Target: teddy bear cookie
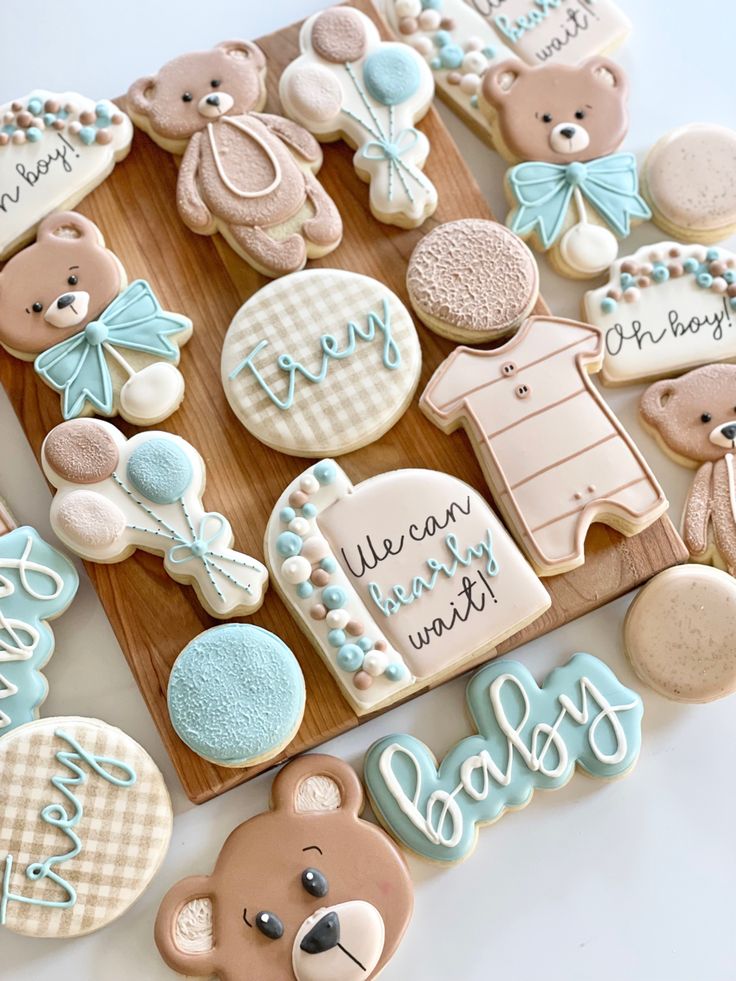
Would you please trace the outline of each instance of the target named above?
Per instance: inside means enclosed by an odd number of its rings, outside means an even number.
[[[33,360],[36,373],[61,396],[61,413],[66,420],[94,413],[109,416],[118,414],[131,423],[147,425],[163,421],[180,406],[186,385],[178,367],[180,348],[192,334],[192,323],[187,317],[162,310],[148,282],[139,279],[128,285],[125,271],[116,256],[108,249],[98,228],[88,219],[72,211],[51,214],[40,224],[36,242],[13,257],[0,272],[0,344],[20,359]]]
[[[161,955],[171,969],[193,977],[215,977],[222,981],[238,981],[246,975],[264,981],[368,981],[377,977],[392,958],[408,926],[413,907],[413,887],[405,861],[391,840],[381,829],[359,817],[364,802],[361,784],[352,768],[334,756],[305,755],[286,765],[273,782],[270,810],[250,818],[233,831],[223,845],[212,874],[191,876],[174,885],[162,902],[155,924],[155,939]]]
[[[51,525],[56,535],[72,551],[88,561],[110,563],[122,561],[139,548],[163,555],[165,572],[179,583],[192,585],[202,605],[213,617],[226,618],[253,613],[261,606],[267,583],[267,570],[259,561],[231,549],[233,534],[229,521],[220,513],[205,511],[202,501],[206,470],[200,454],[186,440],[168,433],[147,430],[128,439],[110,423],[94,420],[73,420],[58,425],[45,437],[40,456],[47,479],[57,490],[51,505]]]
[[[617,238],[627,237],[634,222],[652,217],[650,210],[638,191],[638,172],[634,154],[617,152],[626,135],[628,82],[620,68],[608,59],[596,56],[577,66],[549,64],[531,68],[516,60],[490,68],[483,77],[480,104],[491,120],[497,149],[514,166],[507,172],[505,188],[512,209],[507,218],[508,226],[540,251],[548,252],[557,272],[572,278],[592,278],[612,265],[618,251]]]
[[[2,874],[0,881],[0,925],[28,937],[73,938],[101,929],[123,914],[146,889],[167,853],[173,825],[171,802],[162,775],[146,751],[122,731],[96,719],[65,717],[33,721],[0,738],[0,847]]]
[[[224,340],[221,363],[222,384],[231,407],[247,430],[268,446],[291,455],[314,457],[326,454],[338,455],[360,448],[379,438],[399,420],[412,400],[421,372],[421,349],[412,318],[400,299],[381,282],[357,273],[333,269],[309,269],[287,276],[260,289],[237,311]]]
[[[358,176],[370,184],[370,211],[381,222],[406,227],[416,227],[437,209],[437,190],[422,171],[430,149],[428,138],[414,126],[430,109],[435,87],[430,67],[417,51],[399,43],[382,41],[375,23],[358,10],[339,6],[313,15],[303,23],[299,40],[301,55],[284,69],[278,90],[285,112],[324,142],[343,138],[355,151],[353,163]]]
[[[325,256],[340,244],[343,224],[335,204],[315,176],[322,164],[322,151],[316,140],[301,126],[280,116],[262,112],[266,102],[266,58],[259,47],[250,42],[235,40],[220,44],[210,50],[181,55],[164,65],[157,74],[138,79],[128,90],[127,101],[133,121],[163,148],[182,157],[177,182],[177,203],[180,217],[192,231],[206,236],[219,232],[237,254],[263,275],[274,277],[301,269],[309,259]]]
[[[4,259],[32,239],[39,222],[53,211],[71,209],[111,173],[116,163],[127,155],[132,139],[133,129],[130,119],[109,100],[95,101],[74,92],[55,93],[39,89],[22,98],[0,105],[0,260]]]
[[[662,380],[651,385],[640,398],[640,413],[644,426],[654,435],[665,452],[677,462],[697,470],[686,501],[682,521],[682,535],[692,560],[725,569],[730,575],[736,575],[736,485],[734,475],[734,457],[736,453],[736,364],[719,364],[698,368],[679,378]]]
[[[606,664],[589,654],[579,653],[548,675],[540,688],[525,665],[502,659],[481,669],[469,680],[466,703],[477,733],[457,743],[439,765],[426,745],[411,735],[388,735],[372,745],[364,762],[364,777],[371,804],[381,823],[402,846],[433,863],[454,864],[468,858],[475,848],[479,827],[492,823],[505,813],[528,805],[537,789],[559,789],[570,780],[577,766],[593,777],[611,779],[630,772],[640,752],[643,707],[639,695],[623,686]]]

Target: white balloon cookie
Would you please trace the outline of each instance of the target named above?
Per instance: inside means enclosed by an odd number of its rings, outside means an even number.
[[[405,227],[419,226],[437,207],[437,190],[422,172],[430,147],[426,136],[413,125],[425,115],[433,100],[434,84],[431,70],[419,52],[398,43],[381,41],[376,25],[365,15],[351,8],[337,7],[315,14],[304,22],[300,34],[301,55],[284,70],[280,80],[280,97],[286,113],[323,142],[343,138],[355,149],[354,166],[359,176],[370,184],[370,208],[377,220]]]
[[[213,617],[226,618],[253,613],[261,606],[267,582],[267,570],[259,561],[231,549],[234,533],[223,514],[206,511],[201,503],[205,480],[205,464],[197,451],[182,438],[163,432],[142,432],[127,440],[112,424],[95,420],[73,420],[58,425],[46,438],[42,447],[42,464],[47,478],[58,489],[51,506],[51,524],[57,536],[75,553],[90,561],[112,563],[123,560],[139,548],[163,555],[165,571],[176,581],[193,586],[201,603]]]

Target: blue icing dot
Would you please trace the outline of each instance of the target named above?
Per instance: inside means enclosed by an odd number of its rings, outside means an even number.
[[[39,142],[42,138],[42,131],[37,127],[33,126],[26,129],[26,136],[29,142]]]
[[[46,112],[42,117],[44,122],[46,126],[52,126],[56,119],[55,113]]]
[[[284,557],[289,557],[298,555],[301,551],[302,547],[302,541],[300,537],[292,532],[287,531],[280,534],[276,541],[276,548],[279,554]]]
[[[601,309],[604,314],[609,314],[615,311],[617,307],[617,303],[613,298],[609,297],[604,297],[601,301]]]
[[[736,310],[736,297],[731,297],[729,300],[729,304],[732,309]]]
[[[328,632],[327,638],[329,645],[338,648],[342,647],[346,641],[346,635],[344,631],[340,629],[333,629]]]
[[[697,275],[696,280],[699,286],[706,288],[710,288],[713,282],[713,278],[711,274],[706,272],[702,272]]]
[[[699,265],[698,261],[693,257],[690,257],[684,260],[683,266],[684,270],[689,273],[695,272],[698,269]]]
[[[470,103],[472,107],[477,108],[479,103],[478,96],[474,94],[470,99]]]
[[[418,90],[420,83],[420,73],[415,54],[404,46],[387,44],[368,55],[363,66],[363,77],[367,91],[376,101],[385,106],[393,106],[403,103]]]
[[[364,636],[358,639],[357,644],[363,652],[367,652],[373,649],[373,641],[369,638]]]
[[[441,10],[442,8],[443,0],[421,0],[423,10],[424,9]]]
[[[634,284],[634,277],[630,273],[624,272],[621,273],[620,282],[621,288],[625,290]]]
[[[489,45],[482,48],[482,53],[487,59],[491,60],[496,57],[496,50],[494,46]]]
[[[336,560],[331,557],[327,557],[320,561],[320,566],[326,573],[332,574],[335,570],[337,566]]]
[[[660,263],[654,265],[652,273],[652,278],[659,283],[667,281],[670,275],[666,266]]]
[[[321,485],[329,485],[335,480],[337,468],[333,460],[325,460],[317,464],[313,469],[313,474]]]
[[[389,681],[396,682],[404,679],[406,675],[406,668],[400,664],[389,664],[384,671],[384,675]]]
[[[736,280],[736,273],[733,269],[728,269],[723,273],[723,277],[728,284],[733,284]]]
[[[108,328],[104,322],[100,321],[93,321],[85,327],[84,334],[86,341],[93,346],[98,346],[107,340],[109,332]]]
[[[311,503],[306,503],[302,508],[302,513],[304,517],[311,518],[315,517],[317,515],[318,511],[317,507]]]
[[[280,511],[279,516],[281,521],[286,524],[290,523],[296,515],[296,513],[294,509],[290,507],[285,507]]]
[[[440,51],[440,60],[443,68],[451,69],[455,69],[460,67],[463,61],[464,55],[464,51],[459,45],[453,44],[446,44]]]
[[[86,126],[81,128],[78,134],[82,142],[86,145],[90,145],[95,142],[96,131],[92,126]]]
[[[305,702],[305,688],[302,673],[292,652],[280,638],[265,629],[249,624],[233,623],[210,628],[190,642],[179,655],[172,669],[168,687],[168,707],[173,726],[180,737],[191,749],[212,762],[232,766],[246,765],[249,760],[277,751],[290,740],[301,719]]]
[[[347,598],[343,589],[337,586],[328,586],[322,590],[322,602],[327,609],[338,609],[344,606]]]
[[[360,647],[354,644],[346,644],[340,648],[337,657],[337,664],[343,670],[352,672],[358,670],[362,665],[364,659],[364,655]]]
[[[97,117],[103,120],[109,120],[111,116],[111,110],[110,106],[100,101],[95,107],[95,113]]]
[[[706,253],[706,259],[710,262],[715,261],[719,258],[719,253],[718,249],[714,248],[709,248]]]
[[[306,582],[299,583],[296,587],[296,592],[299,597],[303,599],[308,598],[313,594],[314,588],[311,583],[304,581]]]
[[[451,33],[445,30],[439,30],[434,36],[434,42],[439,48],[451,42]]]
[[[434,70],[439,70],[442,66],[442,60],[438,57],[433,57],[430,61],[430,67]]]
[[[192,481],[193,474],[191,461],[185,452],[173,439],[164,437],[152,437],[134,449],[127,463],[127,476],[134,488],[150,501],[160,505],[172,503],[180,499]]]
[[[43,103],[41,99],[36,97],[30,99],[27,105],[27,109],[32,115],[37,116],[42,111],[43,107]]]

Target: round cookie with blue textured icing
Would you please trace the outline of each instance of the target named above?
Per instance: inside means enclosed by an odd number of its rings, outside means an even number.
[[[249,624],[232,623],[212,628],[194,638],[180,654],[172,668],[168,689],[168,705],[172,723],[178,735],[193,751],[216,765],[235,767],[253,765],[277,756],[293,738],[301,723],[305,705],[305,683],[300,667],[292,652],[280,638],[265,629]]]

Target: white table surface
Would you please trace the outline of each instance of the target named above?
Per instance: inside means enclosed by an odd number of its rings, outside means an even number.
[[[736,882],[736,699],[691,708],[669,702],[637,683],[621,648],[621,627],[629,596],[514,652],[540,679],[576,651],[590,651],[607,662],[623,682],[641,691],[645,705],[642,755],[632,774],[610,784],[576,775],[562,791],[537,795],[528,808],[481,832],[475,854],[463,865],[444,871],[410,858],[416,889],[415,915],[403,943],[382,977],[390,979],[540,979],[582,981],[731,981],[736,978],[735,886]],[[157,981],[176,977],[159,958],[151,936],[155,912],[165,891],[184,875],[210,871],[224,838],[238,823],[266,807],[272,777],[269,773],[199,808],[187,800],[100,605],[80,566],[82,582],[77,601],[54,626],[58,651],[46,670],[51,690],[42,713],[94,715],[123,728],[147,748],[164,772],[177,815],[169,857],[146,894],[119,921],[91,936],[71,941],[31,940],[0,931],[0,977],[5,981]],[[204,6],[188,0],[102,4],[89,0],[4,0],[0,48],[0,103],[36,86],[77,89],[94,97],[113,96],[169,58],[235,36],[255,38],[325,6],[324,0],[211,0]],[[616,56],[629,74],[631,127],[626,146],[640,153],[668,128],[695,120],[736,125],[732,61],[732,6],[716,0],[619,0],[635,22],[634,34]],[[464,680],[459,679],[322,747],[360,767],[367,746],[385,733],[407,731],[422,737],[439,757],[469,731],[464,709]],[[0,390],[0,491],[20,518],[48,536],[49,491],[4,393]],[[636,410],[640,387],[605,392],[665,486],[677,524],[691,473],[670,462],[639,427]],[[440,104],[440,112],[466,156],[496,215],[503,215],[502,162]],[[557,278],[541,260],[543,292],[555,313],[577,318],[583,286]],[[631,236],[630,250],[665,237],[648,223]]]

